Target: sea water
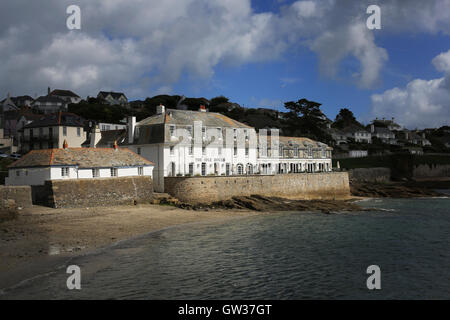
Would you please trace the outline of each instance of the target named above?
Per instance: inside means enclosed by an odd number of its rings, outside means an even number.
[[[66,265],[9,289],[0,295],[0,299],[450,299],[450,198],[427,198],[423,199],[378,199],[363,201],[359,204],[376,210],[370,211],[330,214],[298,212],[271,213],[219,223],[201,223],[172,228],[150,234],[109,247],[96,253],[74,258],[67,264],[79,266],[81,271],[81,290],[68,290]],[[373,264],[380,267],[381,290],[368,290],[367,285],[367,268]]]

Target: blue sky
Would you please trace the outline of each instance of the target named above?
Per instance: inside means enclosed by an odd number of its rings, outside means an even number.
[[[0,7],[0,95],[46,95],[47,87],[72,90],[82,97],[97,95],[98,91],[122,91],[131,99],[142,99],[159,94],[172,94],[210,98],[223,95],[244,106],[283,108],[283,102],[305,98],[322,103],[324,112],[333,120],[341,107],[348,107],[365,123],[376,117],[396,118],[399,123],[410,128],[434,127],[449,124],[450,114],[450,0],[191,0],[112,0],[2,0]],[[381,11],[381,30],[369,30],[366,25],[368,5],[378,4]],[[69,30],[66,25],[68,5],[79,5],[81,16],[81,29]]]
[[[304,98],[322,103],[322,109],[329,118],[333,119],[342,107],[347,107],[352,110],[357,118],[366,123],[372,118],[371,109],[371,94],[381,93],[394,87],[403,87],[413,79],[433,79],[442,76],[431,63],[432,59],[442,52],[450,50],[450,36],[441,33],[433,34],[413,33],[389,35],[383,34],[383,30],[375,30],[377,44],[387,50],[389,59],[381,72],[381,82],[372,88],[359,88],[347,78],[341,77],[330,79],[320,74],[318,68],[318,58],[316,54],[309,50],[302,48],[290,51],[275,61],[256,63],[250,63],[236,67],[217,65],[214,76],[210,81],[193,81],[187,78],[182,79],[174,88],[174,92],[188,96],[203,96],[207,98],[223,95],[240,104],[247,107],[269,107],[284,111],[283,103]],[[342,74],[349,73],[353,70],[358,68],[358,61],[350,57],[340,62],[340,67]],[[263,2],[274,2],[267,0]]]

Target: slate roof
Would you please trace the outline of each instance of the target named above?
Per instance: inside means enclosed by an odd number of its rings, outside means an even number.
[[[110,95],[115,99],[119,99],[122,95],[126,98],[125,94],[120,92],[110,92],[100,91],[99,94],[100,95],[104,98],[109,95]]]
[[[48,127],[51,126],[65,126],[84,127],[84,119],[77,115],[72,113],[64,112],[59,112],[46,115],[40,115],[42,117],[23,127],[26,128]]]
[[[204,112],[185,110],[170,109],[166,109],[165,113],[155,115],[142,120],[136,125],[140,126],[144,126],[158,124],[192,125],[194,124],[194,121],[202,121],[202,125],[208,127],[218,127],[241,128],[252,128],[252,127],[232,119],[219,113],[209,112]]]
[[[110,143],[114,143],[116,141],[118,145],[122,144],[127,141],[126,140],[127,136],[127,132],[126,129],[122,129],[118,130],[112,130],[100,131],[101,137],[97,145],[102,146],[106,146]],[[89,146],[90,144],[90,138],[89,138],[84,142],[83,142],[82,146]]]
[[[306,148],[310,146],[314,148],[325,148],[329,150],[332,150],[332,148],[325,144],[305,137],[293,137],[279,136],[279,143],[282,145],[287,146],[291,144],[291,142],[293,146],[297,146],[300,148]],[[271,144],[271,137],[267,135],[267,140],[268,148]]]
[[[119,148],[116,150],[113,148],[67,148],[65,149],[52,149],[32,150],[7,168],[26,168],[37,167],[60,166],[78,166],[78,168],[104,168],[117,167],[140,166],[148,166],[154,164],[126,148]]]

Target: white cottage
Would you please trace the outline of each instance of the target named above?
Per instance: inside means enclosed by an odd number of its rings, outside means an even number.
[[[67,143],[64,143],[64,148],[60,149],[53,149],[33,150],[8,167],[9,173],[5,181],[5,185],[44,185],[46,180],[77,179],[84,179],[139,176],[152,176],[154,164],[143,158],[126,148],[118,148],[116,144],[113,148],[68,148]]]

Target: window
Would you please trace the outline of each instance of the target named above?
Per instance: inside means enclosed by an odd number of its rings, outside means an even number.
[[[20,170],[16,170],[16,176],[18,176],[19,178],[20,174]]]
[[[98,178],[100,176],[99,173],[99,169],[92,169],[92,174],[93,178]]]
[[[205,176],[206,174],[206,163],[202,163],[201,166],[201,172],[202,176]]]
[[[139,176],[143,176],[144,172],[143,174],[143,167],[138,167],[138,174]]]
[[[174,155],[174,146],[171,146],[170,149],[170,155]]]
[[[64,126],[63,129],[63,136],[67,136],[67,127]]]
[[[203,146],[202,149],[202,155],[206,155],[206,147]]]
[[[49,129],[49,137],[51,138],[53,135],[53,129],[51,126]]]
[[[194,163],[189,163],[189,174],[192,176],[194,173]]]
[[[61,176],[64,177],[69,177],[69,169],[68,167],[64,167],[62,168],[61,169]]]
[[[170,125],[169,129],[170,131],[170,135],[171,137],[175,135],[175,127],[176,129],[175,125]]]
[[[234,146],[234,156],[237,156],[237,146]]]
[[[77,130],[77,136],[80,137],[81,135],[81,128],[78,127]]]
[[[43,128],[39,128],[39,134],[42,138],[43,134]]]
[[[111,173],[111,177],[117,177],[118,175],[118,169],[116,168],[111,168],[110,171]]]
[[[188,126],[187,129],[187,130],[189,134],[189,136],[192,136],[193,135],[193,131],[192,126]]]
[[[141,149],[139,146],[137,149],[137,154],[140,155],[141,155]]]
[[[294,157],[298,157],[299,156],[299,152],[298,147],[295,147],[294,150]]]
[[[245,149],[245,156],[248,157],[249,155],[249,149],[247,146]]]
[[[243,175],[243,166],[242,164],[238,164],[237,167],[237,174],[239,175]]]
[[[188,154],[191,155],[193,155],[193,150],[194,148],[192,144],[189,146]]]

